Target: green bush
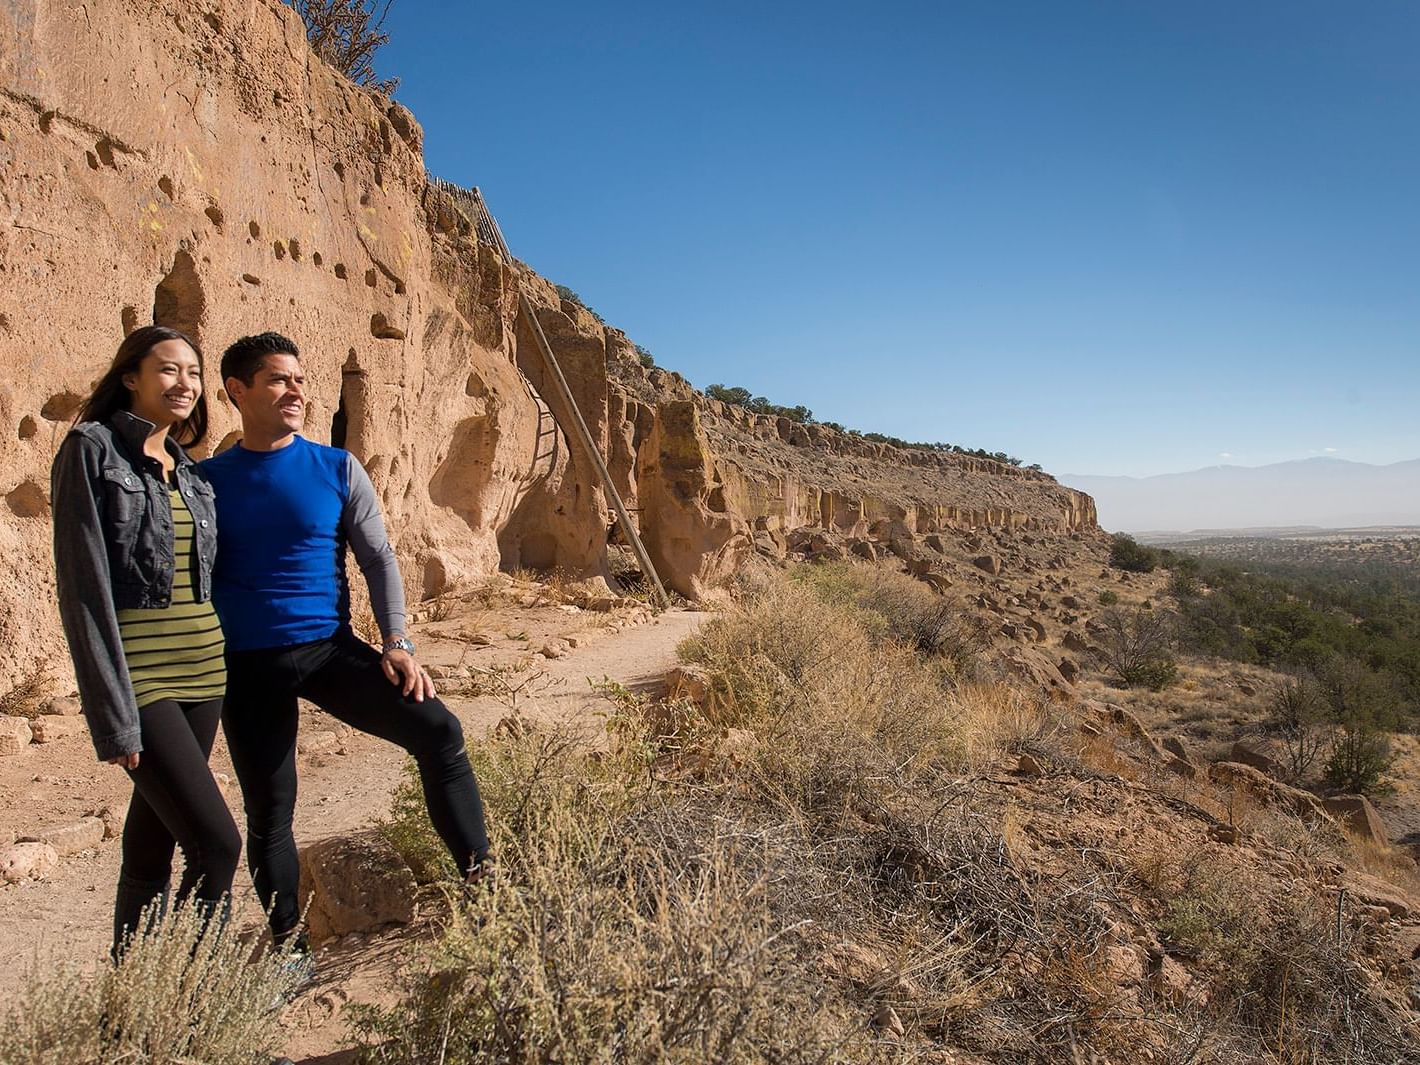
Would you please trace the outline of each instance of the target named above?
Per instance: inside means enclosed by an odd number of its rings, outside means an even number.
[[[640,344],[636,344],[635,349],[639,361],[642,366],[647,369],[652,368],[656,365],[653,355],[649,350]]]
[[[1153,571],[1160,562],[1160,555],[1158,551],[1140,544],[1127,534],[1116,534],[1112,540],[1109,562],[1111,566],[1132,572],[1147,573]]]
[[[1177,681],[1179,670],[1176,662],[1171,659],[1154,659],[1120,670],[1121,679],[1131,687],[1145,687],[1152,691],[1160,691],[1170,686]]]
[[[1100,605],[1108,607],[1114,606],[1118,604],[1120,600],[1118,594],[1110,590],[1104,590],[1099,593],[1098,600]]]

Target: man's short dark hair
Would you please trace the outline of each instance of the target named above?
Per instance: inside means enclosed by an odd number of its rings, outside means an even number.
[[[221,378],[224,382],[229,378],[235,378],[250,387],[266,355],[287,354],[299,359],[299,352],[295,342],[278,333],[269,331],[255,335],[240,338],[227,348],[222,357],[220,367]]]

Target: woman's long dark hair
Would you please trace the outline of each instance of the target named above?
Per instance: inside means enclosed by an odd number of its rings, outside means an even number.
[[[202,353],[194,340],[181,331],[163,326],[153,325],[139,328],[127,336],[120,346],[110,366],[89,397],[80,407],[76,422],[107,422],[116,411],[130,409],[132,396],[121,380],[126,374],[137,373],[143,360],[157,344],[170,340],[179,340],[188,344],[197,356],[199,371],[205,377],[205,364]],[[170,434],[178,444],[189,447],[198,443],[206,436],[208,424],[205,386],[188,417],[174,426]]]

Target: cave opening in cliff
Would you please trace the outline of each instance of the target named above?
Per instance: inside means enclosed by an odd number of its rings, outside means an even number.
[[[346,390],[342,379],[342,388],[339,403],[332,419],[330,435],[331,446],[337,448],[345,448],[347,435],[348,419],[346,408]]]
[[[341,369],[341,381],[339,399],[331,421],[330,440],[332,446],[348,450],[358,458],[364,461],[365,373],[358,363],[356,353],[352,347]]]
[[[172,269],[160,281],[155,289],[152,317],[154,324],[166,326],[186,333],[201,347],[201,330],[206,311],[205,294],[192,255],[183,249],[175,253]]]

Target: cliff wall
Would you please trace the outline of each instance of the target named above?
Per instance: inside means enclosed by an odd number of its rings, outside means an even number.
[[[1040,474],[964,457],[901,451],[823,430],[755,416],[696,394],[677,374],[641,368],[629,338],[558,296],[552,284],[521,267],[509,267],[478,238],[459,202],[426,179],[418,121],[399,104],[349,83],[310,52],[297,14],[275,0],[98,0],[82,5],[6,0],[0,13],[0,495],[0,690],[41,663],[63,661],[49,557],[48,468],[77,407],[128,330],[152,320],[191,331],[206,351],[213,429],[202,453],[231,444],[239,422],[216,381],[215,358],[238,335],[275,328],[299,343],[311,390],[306,434],[347,447],[365,463],[382,495],[411,594],[416,599],[497,567],[559,568],[583,576],[605,576],[609,510],[589,464],[558,426],[568,424],[516,302],[517,269],[588,422],[668,584],[696,596],[727,576],[763,534],[815,525],[852,533],[885,516],[920,531],[981,525],[1076,530],[1094,527],[1093,503]]]

